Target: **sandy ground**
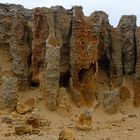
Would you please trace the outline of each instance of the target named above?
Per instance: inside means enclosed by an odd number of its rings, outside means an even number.
[[[69,94],[65,93],[66,99],[67,108],[64,107],[60,108],[59,107],[57,111],[49,111],[45,106],[45,101],[43,97],[38,89],[33,89],[27,92],[21,93],[20,92],[20,96],[19,100],[23,101],[32,98],[36,98],[37,100],[37,106],[33,112],[31,112],[36,114],[45,121],[47,122],[47,125],[45,125],[39,128],[39,132],[38,134],[26,135],[19,136],[15,134],[15,129],[14,131],[15,125],[13,124],[19,123],[24,120],[26,120],[24,119],[32,113],[27,113],[24,115],[20,115],[16,112],[8,113],[0,112],[0,123],[1,121],[0,130],[0,140],[58,140],[59,134],[64,126],[67,126],[74,130],[76,138],[76,140],[140,140],[140,108],[137,108],[133,107],[132,102],[133,90],[131,79],[130,77],[124,80],[124,84],[128,86],[131,93],[131,98],[126,101],[125,102],[120,104],[120,107],[117,113],[113,114],[109,114],[105,113],[101,102],[98,106],[98,102],[94,102],[94,107],[92,108],[93,112],[93,127],[91,130],[87,131],[77,130],[75,126],[78,119],[78,115],[85,109],[77,107],[76,107],[69,97]],[[97,89],[100,94],[106,89],[106,77],[104,73],[100,72],[97,77],[98,81],[96,81],[96,85]],[[15,122],[12,124],[3,122],[2,121],[5,116],[8,117],[13,118],[11,119]]]

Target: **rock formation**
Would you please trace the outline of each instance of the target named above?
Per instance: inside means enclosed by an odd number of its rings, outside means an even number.
[[[136,57],[137,57],[136,62],[135,72],[134,85],[134,105],[136,106],[140,106],[140,91],[139,93],[140,89],[140,67],[139,69],[140,65],[139,67],[140,59],[140,39],[139,41],[140,33],[140,28],[139,26],[136,30],[135,34],[136,40],[136,48],[137,46],[136,52],[137,50]]]
[[[135,36],[136,20],[136,16],[132,15],[128,16],[122,16],[119,23],[118,27],[121,31],[122,47],[122,54],[123,70],[124,74],[126,74],[133,73],[135,68],[135,58],[136,54],[135,49],[136,51]]]
[[[111,31],[111,41],[110,56],[110,76],[112,81],[111,81],[114,87],[117,87],[121,86],[122,82],[123,69],[122,62],[122,51],[121,38],[121,34],[120,29],[116,28],[113,28]]]
[[[30,36],[30,30],[28,27],[28,19],[31,17],[30,14],[31,11],[26,9],[19,5],[18,6],[12,5],[5,5],[1,4],[0,7],[1,11],[0,13],[0,17],[1,21],[0,26],[1,31],[0,36],[0,47],[1,55],[0,68],[1,74],[0,72],[1,78],[1,90],[0,92],[2,97],[4,97],[4,102],[2,106],[0,106],[1,107],[6,105],[8,109],[12,106],[16,107],[15,106],[15,105],[17,101],[17,94],[19,89],[24,89],[28,82],[29,68],[29,57],[31,53],[30,50],[31,45],[30,43],[30,39],[29,34]]]
[[[104,58],[106,55],[106,49],[108,48],[109,44],[109,30],[108,15],[103,12],[96,12],[91,14],[90,17],[85,17],[82,11],[82,7],[73,7],[73,15],[71,43],[70,55],[71,73],[70,86],[73,99],[78,103],[81,104],[91,105],[93,101],[95,96],[94,93],[95,88],[94,79],[98,71],[98,60]],[[102,52],[98,51],[102,49]]]
[[[76,140],[75,135],[73,130],[67,127],[64,127],[60,133],[59,136],[58,140]]]
[[[37,8],[30,10],[26,9],[20,5],[0,4],[0,98],[0,108],[9,108],[9,104],[12,110],[15,108],[18,100],[18,95],[19,91],[29,90],[31,87],[38,88],[43,92],[46,99],[47,107],[51,110],[55,110],[59,104],[57,99],[61,93],[59,92],[59,88],[64,87],[68,90],[72,98],[78,106],[82,106],[91,107],[95,99],[95,95],[96,87],[95,80],[99,70],[102,68],[108,77],[108,90],[103,93],[102,101],[106,109],[114,110],[118,109],[120,97],[120,89],[122,86],[123,78],[128,75],[132,75],[134,78],[134,105],[139,107],[140,103],[139,84],[140,86],[140,70],[139,65],[140,45],[139,41],[140,35],[140,28],[136,26],[136,16],[132,15],[122,16],[117,27],[113,28],[110,24],[106,13],[101,11],[96,11],[88,17],[84,16],[81,6],[75,6],[70,9],[65,9],[61,6],[57,6],[49,8]],[[129,96],[121,94],[121,98]],[[130,92],[128,91],[123,93],[126,94]]]
[[[93,112],[89,110],[85,110],[84,112],[80,114],[79,119],[77,125],[77,129],[81,130],[85,130],[83,131],[88,130],[92,129],[93,125],[92,127],[92,113],[90,112]]]

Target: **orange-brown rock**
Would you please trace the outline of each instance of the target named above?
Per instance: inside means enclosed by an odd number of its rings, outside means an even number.
[[[79,119],[77,125],[77,129],[84,130],[88,130],[92,129],[92,116],[91,111],[87,110],[84,111],[84,112],[80,114]]]
[[[29,10],[20,5],[0,4],[0,81],[0,108],[3,109],[7,108],[13,110],[16,108],[18,100],[18,93],[26,90],[39,88],[45,97],[47,107],[51,110],[55,110],[59,104],[59,97],[63,97],[59,94],[59,89],[64,87],[69,90],[72,98],[78,106],[84,106],[88,107],[93,105],[96,89],[95,80],[98,80],[96,76],[99,70],[103,71],[107,78],[105,81],[107,85],[111,80],[111,92],[110,90],[103,94],[105,98],[105,107],[112,110],[118,107],[120,98],[120,93],[115,91],[116,87],[119,90],[122,85],[122,77],[130,74],[134,75],[134,104],[139,107],[140,101],[139,87],[140,73],[139,61],[140,51],[140,46],[139,42],[140,34],[139,27],[136,27],[136,16],[132,15],[122,16],[118,25],[116,28],[111,27],[109,23],[108,16],[105,12],[100,11],[96,11],[87,17],[83,15],[82,7],[76,6],[71,9],[65,9],[61,6],[56,6],[49,8],[37,8]],[[121,98],[125,100],[128,91],[124,88],[121,93]],[[31,108],[36,104],[32,99],[28,102]],[[20,111],[23,107],[19,107]],[[26,112],[26,110],[20,112]]]
[[[90,17],[85,17],[82,10],[82,7],[76,7],[78,6],[74,7],[73,8],[73,23],[72,27],[71,48],[70,53],[71,73],[70,85],[72,96],[72,97],[76,102],[77,104],[82,105],[84,105],[83,104],[88,106],[92,105],[94,98],[94,92],[95,88],[94,81],[94,77],[98,71],[98,55],[99,53],[99,58],[104,56],[105,51],[108,46],[108,41],[106,38],[106,43],[102,41],[102,46],[100,40],[103,39],[100,35],[103,34],[101,35],[105,34],[107,38],[108,36],[109,38],[108,29],[108,16],[103,12],[97,12],[93,13]],[[101,49],[100,47],[102,47],[102,51],[104,51],[102,53],[98,52],[98,49]]]
[[[46,45],[46,41],[49,33],[49,29],[47,23],[47,16],[46,18],[47,13],[47,9],[43,8],[36,8],[35,10],[34,8],[33,24],[32,22],[33,26],[33,33],[32,50],[32,81],[36,83],[36,84],[40,84],[39,83],[38,75],[40,71],[44,69],[45,61]]]
[[[140,105],[140,91],[139,93],[140,89],[140,81],[135,79],[134,84],[134,98],[133,103],[135,107],[139,107]]]
[[[30,53],[31,43],[30,45],[31,40],[30,35],[30,30],[28,26],[28,20],[30,20],[31,16],[31,11],[24,8],[23,6],[19,5],[0,4],[1,13],[0,14],[0,21],[1,19],[0,28],[0,57],[1,61],[0,62],[0,81],[3,81],[0,85],[0,93],[3,99],[3,102],[1,99],[1,103],[6,108],[10,109],[11,108],[15,109],[15,107],[17,103],[18,94],[18,90],[20,89],[24,90],[26,87],[28,83],[29,69],[29,64],[28,62]],[[21,85],[22,82],[22,87]]]
[[[38,116],[33,115],[29,117],[26,119],[26,124],[30,125],[34,128],[38,128],[40,125],[40,121]]]
[[[128,100],[126,99],[130,98],[130,92],[128,88],[129,87],[123,86],[120,88],[120,99],[123,101]]]
[[[61,130],[63,131],[60,132],[58,140],[76,140],[76,138],[73,130],[67,127],[63,127],[65,128]]]
[[[29,99],[24,103],[29,106],[30,106],[30,108],[34,109],[36,106],[37,105],[36,100],[35,98],[31,98]]]
[[[32,80],[35,84],[40,85],[41,89],[45,92],[46,92],[46,96],[47,104],[48,108],[52,110],[56,109],[56,103],[59,86],[68,83],[69,78],[67,75],[66,81],[64,77],[66,75],[64,74],[69,75],[69,36],[70,32],[71,16],[64,8],[60,6],[55,6],[57,7],[52,7],[51,9],[45,8],[36,8],[34,11],[34,16],[33,33],[32,54]],[[61,22],[64,21],[63,23]]]
[[[32,108],[24,103],[25,102],[18,102],[17,104],[16,111],[20,114],[24,114],[28,112],[31,112],[32,110]]]
[[[15,128],[15,132],[17,135],[21,135],[30,134],[32,133],[32,126],[31,125],[27,125],[23,124],[21,125],[17,125]]]

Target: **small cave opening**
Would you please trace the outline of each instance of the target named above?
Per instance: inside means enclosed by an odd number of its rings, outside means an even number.
[[[91,64],[89,68],[89,69],[82,68],[78,73],[78,81],[81,83],[89,82],[92,78],[93,74],[94,75],[96,71],[96,64]]]
[[[70,72],[65,72],[67,73],[60,73],[59,86],[62,87],[68,87],[70,76]]]
[[[101,68],[101,69],[106,71],[107,70],[108,70],[110,63],[108,59],[106,57],[102,57],[102,58],[98,60],[99,68]]]
[[[34,81],[30,80],[30,86],[33,88],[39,88],[40,84],[39,81]]]
[[[27,64],[28,62],[28,66],[31,66],[32,64],[32,53],[30,53],[28,57]]]
[[[34,79],[32,78],[32,74],[31,72],[28,78],[29,84],[29,86],[32,88],[36,88],[34,89],[39,88],[40,84],[39,80],[38,79]]]

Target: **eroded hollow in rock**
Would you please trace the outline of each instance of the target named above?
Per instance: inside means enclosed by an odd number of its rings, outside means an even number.
[[[78,73],[78,80],[80,83],[84,83],[88,82],[93,78],[91,77],[95,74],[96,70],[96,65],[95,64],[91,64],[89,68],[89,69],[82,68]]]
[[[59,86],[62,87],[68,87],[68,85],[70,77],[70,73],[68,72],[64,73],[61,74],[60,72]]]
[[[11,71],[12,58],[11,57],[9,47],[10,49],[10,47],[9,43],[0,43],[0,72],[4,72]]]
[[[40,84],[39,80],[37,79],[32,79],[32,72],[31,75],[29,77],[29,86],[36,89],[37,88],[39,88]]]
[[[99,66],[101,69],[106,71],[107,70],[108,70],[110,64],[109,60],[105,57],[102,57],[102,58],[98,60]]]
[[[39,82],[30,81],[30,86],[34,88],[39,88],[40,84]]]
[[[94,99],[95,95],[94,97],[94,84],[93,80],[94,82],[93,78],[95,75],[98,69],[96,66],[96,64],[90,64],[89,68],[87,69],[83,68],[79,71],[78,76],[78,81],[80,85],[80,89],[79,87],[81,94],[82,92],[83,101],[86,106],[92,106]]]

